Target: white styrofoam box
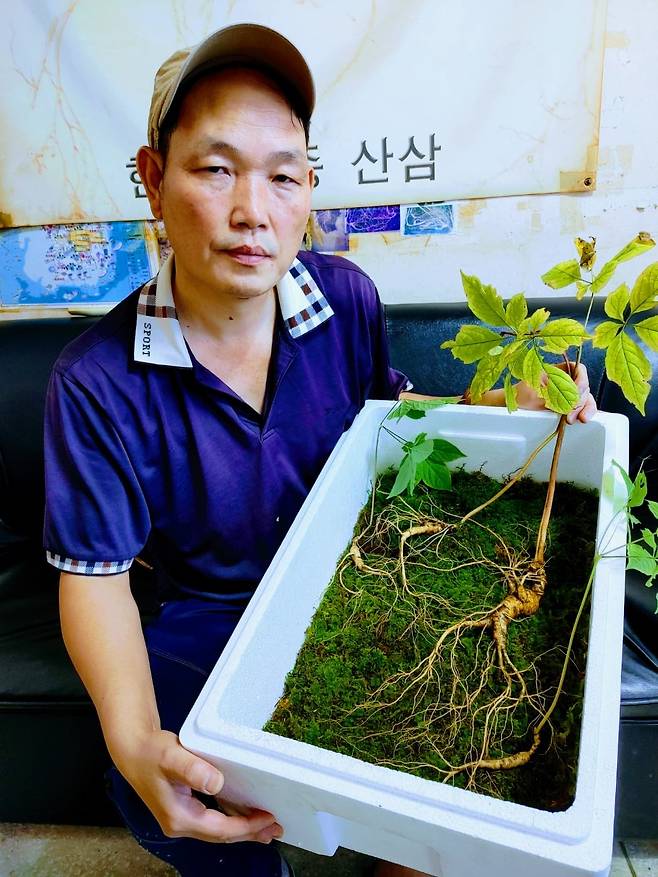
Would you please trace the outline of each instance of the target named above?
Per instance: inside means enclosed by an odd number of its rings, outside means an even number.
[[[337,560],[350,541],[355,521],[370,492],[374,470],[376,434],[392,403],[369,401],[332,453],[180,732],[182,744],[222,769],[226,782],[222,795],[230,800],[271,811],[285,829],[283,841],[329,856],[341,846],[445,877],[570,877],[607,874],[611,858],[615,790],[624,592],[624,522],[613,516],[613,506],[626,494],[613,460],[628,468],[628,426],[624,416],[600,413],[590,423],[567,426],[557,478],[600,489],[598,536],[617,556],[601,561],[594,582],[576,794],[574,804],[565,812],[552,813],[496,799],[362,761],[261,731],[282,693],[286,675],[293,666],[310,621],[333,574]],[[453,405],[432,411],[421,421],[402,420],[392,428],[409,439],[421,432],[450,439],[467,454],[464,466],[499,478],[515,471],[558,423],[553,414]],[[400,444],[381,432],[377,460],[380,471],[401,460]],[[527,473],[542,481],[548,477],[553,441],[535,460]]]

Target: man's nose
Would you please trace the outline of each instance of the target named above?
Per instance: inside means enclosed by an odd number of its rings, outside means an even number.
[[[267,227],[267,192],[266,181],[251,175],[246,175],[237,179],[233,191],[233,202],[231,218],[232,225],[250,228]]]

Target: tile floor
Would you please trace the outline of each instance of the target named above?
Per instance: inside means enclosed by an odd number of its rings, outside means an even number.
[[[0,824],[0,877],[174,877],[174,871],[142,850],[123,829],[62,826]],[[332,858],[319,857],[284,846],[284,852],[296,869],[297,877],[368,877],[371,859],[342,849]],[[658,877],[658,840],[652,841],[616,841],[610,877]]]

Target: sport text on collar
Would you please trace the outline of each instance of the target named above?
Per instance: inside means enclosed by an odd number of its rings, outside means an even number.
[[[173,256],[170,256],[162,266],[157,276],[143,286],[138,297],[134,352],[135,361],[162,365],[192,368],[192,364],[175,308],[172,287]],[[276,286],[281,312],[291,337],[300,337],[319,325],[334,314],[322,292],[301,261],[295,259],[288,271]]]

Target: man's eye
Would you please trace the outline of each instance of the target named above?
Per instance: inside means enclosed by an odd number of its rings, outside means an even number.
[[[228,172],[227,168],[223,166],[209,166],[204,169],[208,172],[216,175],[223,174],[227,174]]]
[[[291,183],[296,183],[296,180],[284,174],[279,174],[274,177],[274,182]]]

